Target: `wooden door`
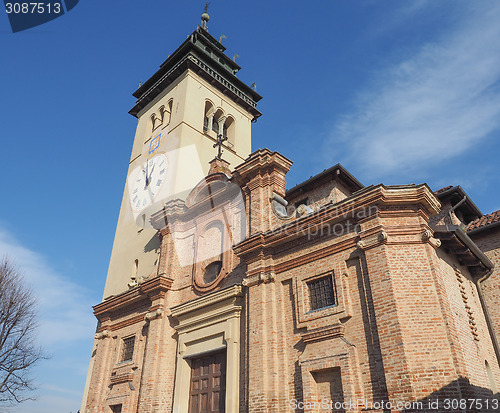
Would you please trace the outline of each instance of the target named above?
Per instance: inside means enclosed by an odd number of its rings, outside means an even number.
[[[226,383],[225,379],[226,373],[226,352],[208,355],[191,361],[190,399],[189,400],[189,413],[225,413],[225,391]]]

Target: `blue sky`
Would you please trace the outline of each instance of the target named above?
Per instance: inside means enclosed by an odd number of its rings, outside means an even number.
[[[295,162],[287,178],[289,188],[339,161],[364,184],[398,184],[427,182],[434,190],[450,184],[461,185],[485,214],[500,209],[498,163],[500,140],[500,2],[437,1],[263,1],[243,2],[212,0],[209,10],[211,34],[218,39],[224,33],[228,56],[239,55],[237,62],[243,67],[238,76],[248,84],[256,83],[258,92],[264,97],[258,106],[263,115],[253,127],[253,150],[264,147],[279,151]],[[197,26],[205,2],[175,1],[82,0],[71,12],[42,26],[12,35],[5,13],[0,15],[2,98],[0,102],[1,146],[0,182],[3,190],[0,206],[0,252],[13,258],[38,293],[40,304],[40,340],[52,358],[41,363],[35,373],[39,385],[38,400],[11,411],[42,413],[66,413],[78,411],[96,324],[90,307],[101,300],[136,123],[127,112],[134,104],[133,93]]]

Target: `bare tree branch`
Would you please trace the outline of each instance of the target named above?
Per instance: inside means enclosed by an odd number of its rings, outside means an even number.
[[[35,336],[37,325],[36,300],[30,288],[26,286],[22,277],[18,270],[5,258],[0,261],[0,403],[18,403],[30,399],[29,394],[34,388],[31,377],[31,368],[41,359],[45,358],[41,349],[36,343]]]

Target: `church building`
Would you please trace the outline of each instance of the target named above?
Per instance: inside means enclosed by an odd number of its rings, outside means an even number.
[[[241,67],[225,54],[225,47],[207,31],[208,13],[202,14],[202,24],[162,63],[158,71],[133,94],[137,100],[130,112],[138,121],[103,298],[93,309],[98,322],[81,411],[87,413],[196,413],[470,411],[492,411],[499,408],[500,370],[500,211],[485,216],[459,185],[435,191],[426,184],[364,186],[339,163],[290,189],[285,177],[293,162],[274,150],[251,148],[251,126],[261,115],[256,106],[262,96],[236,76]]]

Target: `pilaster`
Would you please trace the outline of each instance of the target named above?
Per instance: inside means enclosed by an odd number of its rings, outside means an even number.
[[[400,195],[397,187],[385,193],[384,199],[379,201],[377,212],[359,221],[360,227],[358,247],[365,254],[372,297],[380,339],[380,346],[389,398],[391,402],[418,400],[447,385],[457,378],[444,315],[437,288],[432,264],[429,260],[429,252],[439,247],[440,243],[433,237],[428,225],[428,216],[436,213],[437,209],[430,203],[424,204],[416,202],[419,188],[412,189],[405,187]],[[405,197],[411,201],[401,202]]]
[[[247,225],[248,229],[247,233],[251,236],[258,233],[268,231],[281,226],[283,222],[279,219],[273,211],[270,201],[274,193],[282,197],[285,196],[286,185],[285,176],[293,163],[278,152],[272,152],[268,149],[261,149],[251,154],[244,163],[236,167],[234,174],[243,193],[247,198]]]

